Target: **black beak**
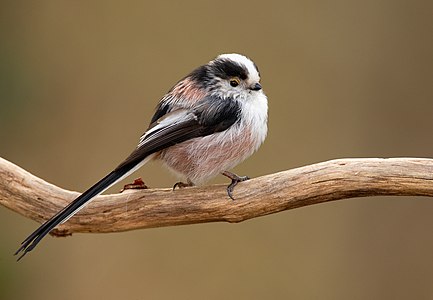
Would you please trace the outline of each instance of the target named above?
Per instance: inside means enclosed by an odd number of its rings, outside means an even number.
[[[262,88],[261,84],[257,82],[258,83],[256,83],[252,86],[250,88],[251,90],[258,91],[262,89]]]

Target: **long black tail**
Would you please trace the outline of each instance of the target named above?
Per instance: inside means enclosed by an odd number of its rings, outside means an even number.
[[[54,228],[58,225],[66,221],[87,204],[90,200],[104,191],[130,172],[138,164],[136,163],[116,168],[115,170],[110,173],[94,185],[78,197],[67,206],[42,225],[23,241],[20,248],[14,253],[17,255],[22,252],[17,261],[24,257],[28,252],[32,251],[43,238],[46,235]]]

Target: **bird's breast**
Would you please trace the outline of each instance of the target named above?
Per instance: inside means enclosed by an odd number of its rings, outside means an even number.
[[[241,116],[239,121],[226,130],[206,136],[192,139],[170,147],[162,151],[159,157],[172,171],[187,178],[195,184],[200,184],[224,171],[232,168],[255,152],[265,139],[267,132],[267,106],[266,97],[263,99],[257,99],[265,103],[256,103],[252,102],[244,104],[241,110]]]

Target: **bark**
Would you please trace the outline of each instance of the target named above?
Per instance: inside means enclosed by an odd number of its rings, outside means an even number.
[[[226,185],[216,185],[175,190],[167,189],[127,190],[123,193],[99,196],[76,215],[52,232],[56,235],[67,235],[77,232],[115,232],[154,227],[222,221],[237,222],[286,210],[329,201],[358,197],[383,195],[406,196],[433,196],[433,159],[411,158],[364,158],[362,159],[338,159],[310,165],[255,178],[238,184],[234,191],[235,202],[229,198],[226,191]],[[0,204],[24,216],[39,222],[47,220],[76,197],[79,193],[66,190],[49,183],[35,176],[6,160],[0,158]]]

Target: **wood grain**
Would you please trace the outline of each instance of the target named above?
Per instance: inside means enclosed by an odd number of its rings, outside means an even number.
[[[120,194],[103,195],[99,196],[66,223],[59,226],[52,234],[59,235],[67,235],[77,232],[115,232],[154,227],[222,221],[237,222],[286,210],[329,201],[351,198],[382,195],[409,196],[433,196],[433,160],[420,158],[364,158],[360,159],[338,159],[310,165],[255,178],[238,184],[234,192],[235,202],[229,199],[226,192],[226,185],[217,185],[189,188],[179,190],[165,189],[130,190]],[[41,222],[49,218],[80,194],[66,190],[46,182],[4,159],[0,158],[0,204],[26,217]]]

